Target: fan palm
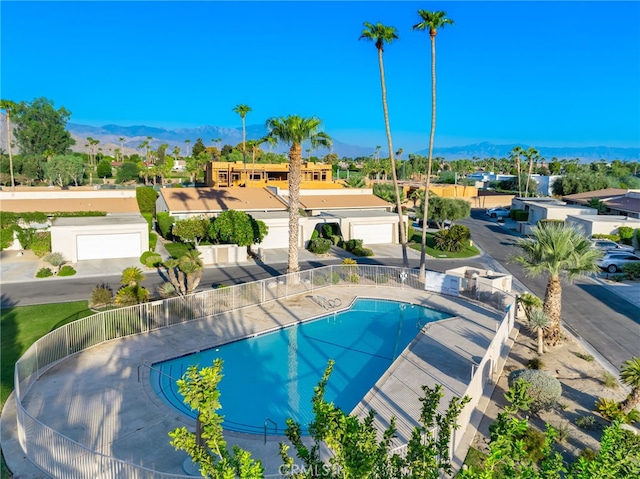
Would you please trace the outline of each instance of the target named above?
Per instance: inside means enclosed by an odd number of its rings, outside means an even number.
[[[365,29],[362,32],[360,39],[366,39],[374,42],[378,53],[378,60],[380,73],[382,96],[382,102],[386,132],[388,144],[390,161],[390,167],[392,174],[395,197],[396,207],[399,219],[400,237],[400,241],[402,246],[403,262],[403,267],[408,268],[406,232],[404,225],[404,219],[402,211],[402,204],[399,189],[391,136],[387,100],[383,58],[384,45],[390,43],[398,38],[395,27],[390,26],[386,26],[380,23],[374,25],[370,23],[364,22]],[[377,151],[381,147],[377,147]]]
[[[418,10],[421,21],[413,26],[412,30],[428,31],[430,36],[431,46],[432,111],[430,136],[427,167],[425,183],[425,202],[423,210],[423,224],[426,225],[428,218],[428,211],[430,180],[433,163],[433,144],[435,132],[436,120],[436,53],[435,42],[437,30],[443,28],[447,25],[453,25],[453,21],[446,17],[446,11],[436,11]],[[420,266],[420,278],[424,280],[426,265],[426,228],[423,228],[422,232]]]
[[[331,138],[324,132],[319,131],[322,121],[316,117],[305,118],[295,115],[291,115],[287,117],[276,117],[268,119],[265,126],[269,132],[267,136],[277,142],[282,142],[290,145],[289,155],[289,240],[288,269],[290,273],[299,271],[298,256],[299,216],[302,155],[302,143],[308,140],[313,148],[321,146],[329,147],[332,143]]]
[[[253,110],[247,105],[243,104],[239,104],[232,110],[236,113],[241,117],[242,125],[242,133],[243,155],[243,161],[246,156],[246,133],[245,120],[246,114]]]
[[[519,146],[515,146],[512,150],[510,154],[511,159],[515,161],[518,179],[518,189],[519,197],[522,197],[521,178],[521,167],[520,156],[524,154],[525,150]]]
[[[132,266],[124,269],[120,281],[122,286],[135,286],[140,284],[145,278],[145,276],[140,268]]]
[[[11,110],[15,108],[16,106],[15,102],[8,100],[2,99],[0,102],[0,109],[5,110],[6,115],[7,133],[7,146],[9,158],[10,176],[11,185],[12,189],[15,189],[13,162],[12,152],[11,137],[12,130],[11,129],[11,122],[10,118]]]
[[[632,357],[632,358],[624,362],[621,367],[620,376],[624,384],[632,388],[631,392],[621,404],[621,408],[625,415],[629,413],[640,404],[640,357]]]
[[[532,173],[533,167],[533,163],[539,159],[539,152],[535,148],[531,147],[524,152],[524,156],[528,159],[528,172],[525,184],[525,197],[529,197],[529,190],[530,178]]]
[[[569,281],[590,273],[597,273],[600,269],[596,262],[601,258],[601,253],[596,249],[592,247],[590,240],[578,230],[563,223],[541,223],[532,230],[533,238],[525,238],[518,240],[517,245],[524,254],[514,256],[512,260],[522,265],[526,275],[534,277],[543,274],[548,275],[548,281],[545,293],[543,309],[550,321],[549,326],[545,332],[547,343],[553,345],[561,343],[561,303],[562,295],[561,278],[565,277]]]
[[[537,308],[532,309],[528,317],[528,325],[529,329],[537,334],[537,351],[540,356],[544,353],[544,331],[549,327],[550,323],[548,316],[544,313],[543,309],[535,307]]]

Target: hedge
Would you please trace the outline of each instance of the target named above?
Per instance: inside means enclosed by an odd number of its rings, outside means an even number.
[[[157,220],[157,226],[162,237],[171,241],[172,237],[171,232],[172,226],[175,222],[175,218],[171,216],[168,212],[160,212],[156,214]]]
[[[154,215],[156,211],[156,200],[158,197],[158,193],[151,187],[144,186],[136,187],[136,198],[138,203],[139,209],[142,214],[148,213]]]

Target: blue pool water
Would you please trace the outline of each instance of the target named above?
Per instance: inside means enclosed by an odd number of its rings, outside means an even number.
[[[412,340],[425,324],[447,318],[449,314],[423,307],[400,302],[359,298],[348,310],[252,338],[241,340],[197,353],[154,364],[151,370],[151,384],[157,395],[170,406],[191,417],[197,417],[184,403],[173,378],[180,378],[190,365],[211,366],[215,358],[222,358],[224,377],[219,385],[222,408],[219,412],[224,416],[224,427],[231,430],[253,433],[263,433],[266,417],[275,422],[280,433],[284,432],[286,419],[290,417],[299,422],[304,430],[313,419],[311,400],[315,386],[321,378],[329,359],[336,360],[324,397],[347,412],[351,411]],[[269,422],[270,432],[274,426]]]

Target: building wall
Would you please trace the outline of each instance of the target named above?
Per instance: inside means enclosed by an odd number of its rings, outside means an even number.
[[[208,162],[205,171],[205,184],[210,187],[221,187],[240,186],[263,187],[275,181],[280,182],[288,180],[289,168],[289,163],[273,164],[257,164],[238,162]],[[302,182],[332,183],[332,166],[327,164],[302,163]]]

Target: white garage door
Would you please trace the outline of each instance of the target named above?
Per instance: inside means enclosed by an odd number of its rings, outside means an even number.
[[[288,240],[289,242],[288,233],[288,226],[269,226],[269,230],[263,241],[256,248],[275,249],[288,248]]]
[[[77,236],[77,254],[78,260],[121,258],[139,257],[142,253],[140,250],[140,233],[130,233],[126,234],[82,235]]]
[[[376,224],[374,225],[352,225],[352,239],[362,239],[364,245],[393,243],[393,230],[394,224]]]

